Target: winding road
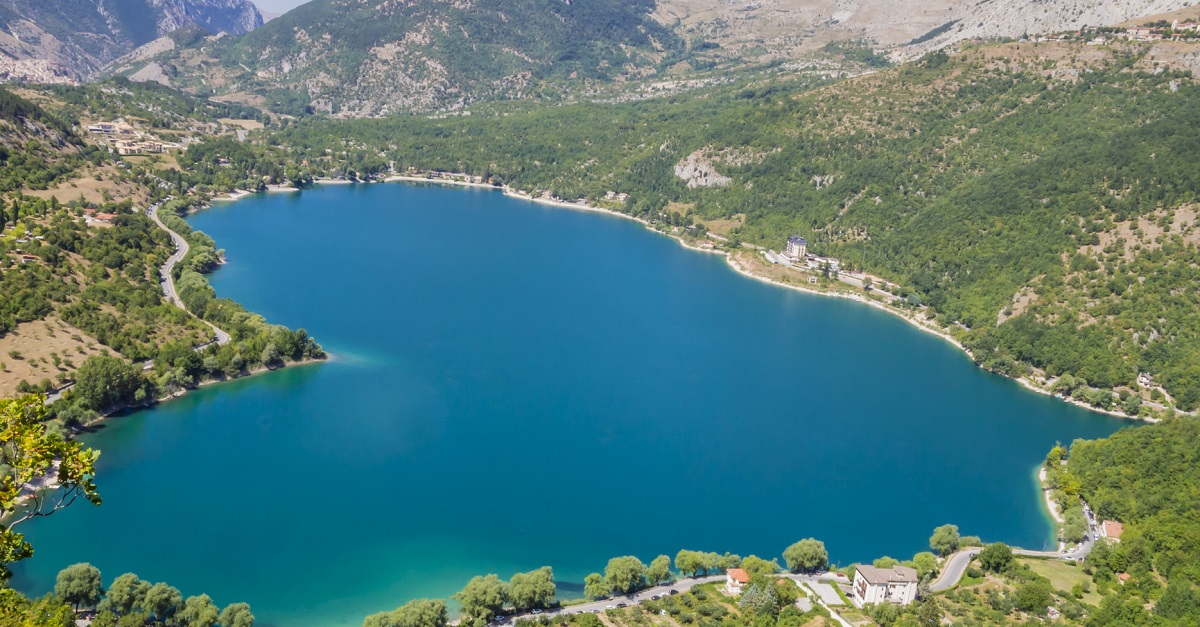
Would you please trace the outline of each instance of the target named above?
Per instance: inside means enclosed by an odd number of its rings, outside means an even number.
[[[932,583],[929,589],[933,592],[940,592],[951,588],[958,584],[972,560],[982,551],[982,547],[973,547],[953,553],[946,561],[938,580]],[[1012,553],[1019,556],[1058,559],[1068,561],[1081,561],[1089,554],[1095,543],[1091,538],[1092,530],[1086,540],[1082,542],[1078,550],[1069,550],[1065,552],[1027,550],[1013,547]]]
[[[982,547],[974,547],[952,554],[947,560],[938,579],[930,585],[930,591],[937,592],[946,590],[956,585],[962,578],[971,561],[982,551]]]
[[[186,240],[180,235],[166,226],[157,215],[160,204],[156,203],[147,209],[147,215],[163,230],[169,234],[174,242],[176,249],[160,269],[161,282],[163,287],[163,292],[168,301],[186,312],[188,311],[186,307],[178,295],[172,273],[173,267],[186,256],[189,250],[189,246]],[[217,345],[222,346],[229,343],[231,339],[230,335],[209,322],[205,321],[197,316],[196,318],[212,329],[215,334],[215,341]],[[200,350],[212,344],[212,341],[195,347]]]

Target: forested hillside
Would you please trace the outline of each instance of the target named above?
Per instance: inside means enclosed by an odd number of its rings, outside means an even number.
[[[119,80],[89,87],[50,87],[24,92],[39,103],[0,89],[0,220],[0,393],[73,390],[52,406],[53,414],[69,423],[79,423],[122,403],[146,401],[181,390],[207,378],[231,378],[256,369],[324,355],[308,335],[271,325],[231,301],[217,298],[201,275],[216,268],[220,255],[211,239],[179,222],[175,227],[192,245],[176,269],[180,292],[192,313],[165,302],[158,272],[175,248],[170,237],[145,214],[145,207],[174,195],[166,210],[202,206],[209,198],[207,185],[176,184],[178,167],[169,155],[118,157],[92,135],[79,135],[80,120],[110,120],[120,115],[163,136],[221,145],[222,116],[254,116],[235,106],[206,103],[156,85],[138,85]],[[233,339],[227,345],[209,346],[214,332],[195,316],[220,325]],[[153,359],[153,368],[129,364]],[[205,181],[222,183],[224,178],[208,176]]]
[[[173,51],[158,60],[184,85],[197,89],[266,94],[266,106],[294,113],[310,111],[339,114],[370,115],[400,111],[457,108],[483,99],[528,97],[569,84],[579,86],[652,72],[658,63],[683,50],[683,43],[666,27],[648,18],[653,0],[593,0],[572,3],[559,0],[480,0],[469,4],[444,0],[401,3],[378,0],[314,0],[289,12],[247,36],[202,42],[187,50]]]
[[[1200,598],[1195,587],[1200,584],[1200,447],[1200,424],[1191,419],[1178,418],[1160,424],[1124,430],[1104,440],[1078,441],[1071,445],[1067,468],[1079,492],[1093,507],[1100,518],[1121,521],[1126,525],[1119,544],[1101,543],[1086,560],[1097,584],[1121,589],[1122,594],[1105,599],[1089,624],[1101,625],[1118,624],[1195,625],[1200,619]],[[1132,578],[1123,586],[1114,586],[1119,573],[1128,573]],[[1146,616],[1145,607],[1152,608],[1153,621]]]
[[[951,57],[939,52],[913,64],[822,87],[771,77],[700,93],[629,104],[583,104],[545,108],[499,105],[476,108],[471,116],[438,120],[410,117],[348,122],[308,121],[273,136],[315,166],[363,172],[381,171],[386,165],[450,170],[497,177],[522,190],[551,190],[557,197],[603,199],[607,191],[630,193],[623,210],[658,220],[667,207],[694,220],[743,219],[737,238],[777,249],[789,233],[807,236],[812,251],[839,257],[850,268],[864,268],[901,285],[909,303],[919,303],[958,336],[989,369],[1042,381],[1104,408],[1122,402],[1136,414],[1138,399],[1172,400],[1188,411],[1200,404],[1200,315],[1198,310],[1196,196],[1200,179],[1193,162],[1200,145],[1200,93],[1190,72],[1174,70],[1171,61],[1197,52],[1186,44],[1122,44],[1115,47],[1035,43],[974,47]],[[673,169],[691,155],[730,179],[728,185],[687,187]],[[1163,390],[1135,392],[1138,372],[1150,373]],[[1122,391],[1128,399],[1089,390],[1089,386]]]

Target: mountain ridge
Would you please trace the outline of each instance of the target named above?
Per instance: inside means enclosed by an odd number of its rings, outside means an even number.
[[[562,99],[594,92],[596,87],[648,80],[672,80],[782,62],[837,74],[882,62],[886,53],[899,62],[969,39],[1009,38],[1125,21],[1136,16],[1182,9],[1189,0],[1132,0],[1120,3],[1104,0],[986,0],[981,4],[959,0],[933,0],[916,8],[901,0],[837,0],[832,3],[814,0],[580,0],[431,0],[423,3],[392,0],[312,0],[243,37],[209,40],[115,62],[112,72],[293,114],[315,113],[347,117],[370,117],[399,112],[426,113],[461,109],[481,100],[536,98]]]
[[[144,44],[181,28],[197,26],[211,33],[244,34],[262,25],[263,19],[257,8],[248,0],[121,0],[114,2],[103,0],[0,0],[0,77],[33,82],[76,82],[94,77],[104,65]]]

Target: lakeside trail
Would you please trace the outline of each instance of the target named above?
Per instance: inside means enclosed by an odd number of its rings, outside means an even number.
[[[504,186],[442,178],[434,179],[404,175],[393,175],[385,178],[382,182],[422,183],[500,191],[510,197],[559,208],[602,213],[640,223],[648,230],[671,238],[685,248],[700,252],[723,255],[730,267],[743,276],[778,287],[820,296],[848,299],[871,307],[897,317],[922,331],[938,337],[952,345],[974,361],[972,353],[946,330],[932,325],[906,313],[864,296],[841,291],[820,290],[802,285],[784,283],[756,273],[745,267],[731,252],[690,244],[678,235],[656,229],[646,220],[613,210],[584,203],[542,198]],[[1158,418],[1132,416],[1123,412],[1098,408],[1072,398],[1057,395],[1051,390],[1045,389],[1022,377],[1012,377],[1000,375],[1015,381],[1030,391],[1053,397],[1086,410],[1119,418],[1150,423],[1158,423]],[[314,184],[347,183],[351,181],[314,180]],[[1197,412],[1188,412],[1175,411],[1187,415],[1198,415]]]

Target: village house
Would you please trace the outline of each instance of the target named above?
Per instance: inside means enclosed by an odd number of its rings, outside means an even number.
[[[860,607],[867,603],[876,604],[887,602],[908,605],[916,599],[918,576],[915,569],[898,565],[888,569],[875,568],[868,565],[857,565],[852,590],[854,603]]]
[[[788,258],[795,260],[800,260],[804,258],[807,252],[807,241],[802,237],[793,235],[789,237],[786,245],[785,254]]]
[[[1114,542],[1119,542],[1123,531],[1123,524],[1116,521],[1106,520],[1102,522],[1100,529],[1100,536]]]
[[[1164,37],[1161,29],[1146,27],[1134,27],[1127,30],[1127,35],[1132,39],[1139,41],[1147,41],[1160,40]]]
[[[118,216],[117,214],[111,213],[97,213],[94,217],[95,220],[100,222],[109,223]]]
[[[750,578],[749,574],[743,569],[737,568],[732,568],[727,571],[727,578],[725,586],[725,593],[730,596],[741,596],[744,586],[749,582]]]

